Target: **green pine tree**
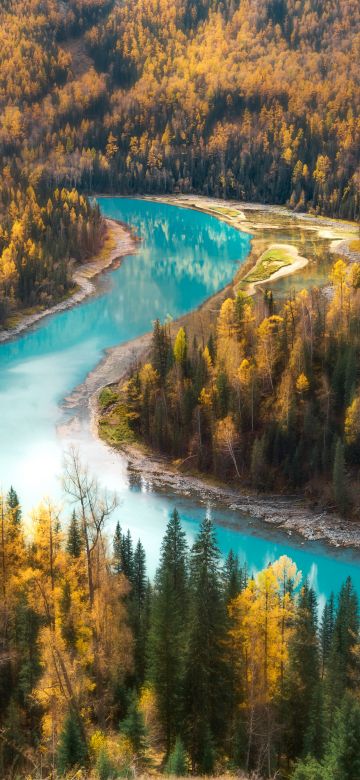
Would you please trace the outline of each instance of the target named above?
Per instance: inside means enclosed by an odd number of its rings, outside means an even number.
[[[322,678],[323,678],[327,669],[333,640],[335,612],[334,607],[334,596],[332,593],[329,599],[326,603],[323,612],[320,631],[321,653],[321,662]]]
[[[173,745],[176,734],[181,730],[183,714],[184,650],[186,642],[186,626],[188,599],[187,544],[176,508],[170,517],[162,544],[160,565],[156,575],[149,638],[149,675],[156,693],[160,720],[164,731],[167,755]]]
[[[69,770],[76,766],[82,767],[86,763],[87,755],[86,745],[84,740],[82,728],[79,723],[78,717],[72,709],[70,709],[64,723],[59,740],[57,754],[57,764],[59,773],[62,775],[66,774]]]
[[[177,737],[175,743],[174,747],[170,754],[166,767],[166,774],[173,775],[179,777],[187,775],[188,771],[188,765],[186,752],[182,741],[180,737]]]
[[[146,661],[146,650],[148,626],[147,596],[148,592],[146,572],[146,557],[144,547],[139,539],[135,549],[133,563],[133,572],[130,615],[132,618],[131,623],[133,630],[135,641],[134,659],[135,671],[135,678],[138,685],[144,682]]]
[[[226,614],[222,592],[219,564],[220,554],[211,520],[207,518],[201,523],[200,531],[191,551],[190,572],[190,591],[189,636],[187,648],[186,678],[188,734],[188,742],[193,770],[207,771],[214,748],[213,741],[215,737],[220,746],[226,727],[224,714],[227,710],[226,693],[224,689],[225,664],[224,659],[224,643],[226,628]]]
[[[122,553],[123,547],[122,534],[120,525],[119,520],[116,525],[115,532],[113,539],[113,564],[114,570],[116,574],[120,574],[123,570]]]
[[[82,548],[82,538],[78,520],[77,516],[74,509],[70,522],[68,532],[67,543],[66,547],[67,551],[72,557],[77,558],[80,556]]]
[[[284,706],[283,719],[285,731],[285,744],[288,757],[294,759],[304,753],[305,746],[304,742],[306,731],[308,727],[314,692],[320,683],[320,668],[319,645],[317,630],[317,600],[314,592],[306,581],[299,595],[295,617],[293,634],[289,650],[289,662],[288,669],[284,684]]]
[[[327,678],[327,684],[330,720],[336,708],[343,697],[346,690],[354,688],[359,684],[360,674],[359,662],[357,650],[359,646],[359,608],[357,594],[349,577],[340,590],[334,626],[332,645],[329,658],[329,664]]]
[[[117,778],[118,774],[116,770],[109,757],[107,750],[104,748],[102,748],[99,753],[96,763],[96,769],[98,777],[98,780],[112,780],[112,778]]]
[[[6,499],[7,508],[11,510],[12,514],[13,521],[20,525],[22,514],[21,509],[17,493],[12,486],[11,486]]]
[[[134,573],[134,556],[133,545],[130,530],[128,530],[126,535],[123,535],[122,540],[121,557],[124,574],[132,584],[133,581]]]
[[[233,550],[230,550],[223,567],[223,571],[222,575],[224,592],[225,603],[228,604],[237,596],[246,585],[246,572],[240,566],[238,556],[234,554]]]
[[[146,730],[143,716],[138,706],[138,702],[136,694],[134,693],[131,698],[126,718],[120,723],[120,730],[130,741],[133,751],[139,760],[143,761],[145,757],[145,753],[147,748],[146,735]]]
[[[334,780],[359,780],[360,774],[360,753],[359,749],[360,739],[360,704],[352,694],[346,693],[342,704],[337,711],[329,745],[324,761],[325,777],[330,777]]]

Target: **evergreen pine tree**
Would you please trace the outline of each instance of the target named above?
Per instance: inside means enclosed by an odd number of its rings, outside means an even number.
[[[138,619],[140,620],[144,603],[146,592],[147,583],[146,570],[146,556],[144,548],[139,538],[134,552],[133,573],[133,577],[132,581],[135,606]]]
[[[326,740],[326,726],[323,687],[321,683],[318,683],[311,695],[311,699],[308,714],[308,720],[304,734],[303,749],[304,756],[310,755],[319,760],[323,758]]]
[[[120,723],[120,730],[129,740],[133,750],[139,760],[143,760],[147,746],[146,739],[146,730],[143,716],[139,708],[136,694],[134,693],[131,698],[126,718]]]
[[[289,758],[295,758],[301,756],[304,752],[304,738],[308,725],[314,692],[319,685],[320,675],[319,645],[317,631],[317,600],[314,592],[306,582],[300,593],[295,616],[294,630],[289,649],[289,665],[285,685],[283,722],[284,720],[286,752]]]
[[[170,517],[162,544],[160,565],[156,575],[149,639],[149,675],[156,693],[160,721],[164,730],[167,754],[170,750],[176,734],[181,730],[183,713],[184,653],[186,637],[186,622],[188,603],[187,547],[185,535],[182,529],[178,513],[176,508]]]
[[[346,693],[343,702],[337,711],[329,745],[324,761],[325,777],[333,778],[335,780],[358,780],[360,776],[360,753],[359,749],[360,739],[360,705],[353,695]]]
[[[174,747],[170,754],[166,767],[166,773],[170,775],[181,777],[186,775],[188,770],[186,752],[182,741],[180,737],[177,737],[175,743]]]
[[[333,640],[334,624],[335,615],[334,612],[334,596],[332,593],[329,599],[326,603],[323,612],[320,632],[321,654],[321,672],[323,678],[327,667]]]
[[[226,725],[224,715],[227,708],[224,687],[225,668],[223,643],[225,638],[226,616],[221,586],[219,568],[220,555],[210,518],[205,518],[201,524],[200,531],[191,551],[189,633],[187,657],[186,689],[187,693],[188,741],[193,770],[205,771],[210,763],[209,758],[213,751],[213,742],[215,738],[221,743]]]
[[[107,750],[104,748],[102,748],[99,753],[96,763],[96,767],[98,778],[100,780],[110,780],[117,777],[118,773],[115,768],[110,759]]]
[[[81,533],[78,520],[74,509],[70,522],[68,532],[67,543],[66,547],[67,551],[72,557],[77,558],[81,555],[82,543]]]
[[[327,678],[328,693],[330,708],[330,718],[341,700],[346,690],[353,688],[359,683],[360,672],[358,655],[356,651],[359,645],[359,614],[358,597],[349,577],[340,590],[334,626],[332,645],[329,658],[329,666]]]
[[[60,775],[66,774],[69,770],[76,766],[82,766],[86,763],[87,753],[86,746],[83,737],[82,730],[79,723],[78,718],[72,709],[70,709],[66,718],[60,735],[57,754],[57,764]]]
[[[154,367],[158,372],[161,384],[164,384],[166,375],[169,368],[170,368],[172,356],[171,345],[166,325],[161,325],[159,320],[156,319],[153,330],[152,345],[152,363]]]
[[[134,573],[134,558],[133,545],[130,530],[128,530],[126,535],[123,535],[122,540],[121,557],[124,574],[132,584],[133,581]]]
[[[20,523],[22,514],[20,505],[18,497],[16,492],[12,486],[11,487],[8,493],[6,501],[7,507],[11,511],[13,522]]]
[[[233,550],[230,550],[223,567],[223,582],[225,603],[228,604],[239,594],[245,585],[246,577],[246,573],[240,568],[238,556],[234,554]]]
[[[115,573],[119,574],[123,571],[122,554],[123,547],[122,534],[120,525],[119,520],[116,525],[115,532],[113,539],[113,558],[114,562],[113,564]]]
[[[130,617],[132,617],[131,623],[133,628],[135,643],[134,659],[135,663],[135,677],[138,685],[144,681],[146,660],[147,624],[146,599],[148,590],[147,586],[146,569],[146,557],[144,547],[139,539],[136,547],[133,560],[133,572],[131,600]]]

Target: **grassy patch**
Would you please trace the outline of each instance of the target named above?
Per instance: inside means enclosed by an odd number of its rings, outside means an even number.
[[[281,268],[291,265],[293,261],[293,255],[286,249],[278,248],[274,248],[268,250],[260,257],[255,266],[248,274],[243,281],[250,282],[255,282],[265,280]]]
[[[224,207],[214,207],[214,212],[230,218],[236,218],[239,214],[239,212],[233,209]]]
[[[129,443],[134,442],[136,438],[134,433],[130,426],[127,408],[125,404],[119,402],[112,410],[112,411],[101,417],[99,421],[99,433],[101,438],[111,445],[119,445],[123,443]]]
[[[98,401],[100,409],[104,411],[112,405],[117,402],[119,397],[117,392],[113,388],[109,387],[104,387],[101,391],[99,395]]]

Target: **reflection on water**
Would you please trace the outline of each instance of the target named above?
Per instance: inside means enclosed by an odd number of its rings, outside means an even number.
[[[282,215],[277,212],[273,216],[253,209],[248,216],[256,222],[257,228],[257,236],[271,243],[277,242],[295,244],[300,254],[309,260],[308,265],[295,274],[275,280],[267,284],[277,298],[282,298],[306,288],[323,286],[327,282],[329,270],[334,261],[335,256],[330,250],[333,239],[332,234],[324,219],[324,228],[319,230],[319,222],[315,226],[304,214],[299,221],[287,215]],[[336,230],[340,239],[350,235],[354,238],[357,233],[356,226],[336,222]]]
[[[14,483],[26,507],[39,501],[45,492],[60,494],[56,475],[61,471],[61,448],[56,436],[56,426],[60,419],[59,404],[86,376],[97,364],[106,348],[133,338],[149,330],[155,318],[176,317],[194,308],[231,280],[239,263],[245,258],[249,250],[250,238],[210,216],[165,205],[126,199],[102,199],[101,204],[104,213],[131,223],[142,240],[135,256],[126,258],[120,268],[108,275],[101,294],[72,309],[61,312],[41,322],[36,328],[11,342],[0,345],[0,483],[7,487]]]

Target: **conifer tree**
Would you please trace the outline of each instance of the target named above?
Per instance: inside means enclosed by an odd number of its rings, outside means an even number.
[[[116,525],[115,532],[113,539],[113,556],[114,562],[113,564],[115,573],[120,574],[123,570],[122,554],[123,550],[123,539],[120,525],[119,520]]]
[[[246,572],[241,569],[238,556],[234,554],[233,550],[230,550],[223,567],[223,572],[222,576],[223,582],[225,603],[228,604],[239,594],[243,587],[246,587]]]
[[[20,523],[22,514],[20,505],[18,497],[16,492],[12,486],[11,487],[7,496],[7,508],[11,511],[13,522]]]
[[[359,645],[359,612],[358,597],[349,576],[340,590],[334,626],[332,645],[329,660],[329,668],[327,677],[328,691],[330,706],[330,718],[341,700],[346,690],[354,688],[359,684],[360,674],[359,661],[357,652]]]
[[[181,777],[186,775],[188,770],[187,763],[187,758],[184,746],[182,741],[180,737],[177,737],[175,743],[174,747],[169,757],[166,767],[166,773],[170,775]]]
[[[132,584],[133,581],[134,573],[134,556],[133,545],[130,530],[128,530],[126,534],[122,538],[122,544],[121,557],[124,574]]]
[[[226,708],[223,682],[225,671],[223,647],[226,621],[224,603],[222,598],[219,567],[220,556],[211,519],[205,518],[201,524],[199,533],[191,551],[190,572],[191,578],[189,624],[189,635],[186,666],[187,703],[186,708],[188,723],[188,743],[193,769],[208,770],[210,757],[213,753],[213,740],[221,741],[224,729],[224,712]]]
[[[79,558],[81,553],[82,545],[81,531],[79,526],[79,522],[75,511],[74,509],[70,522],[68,532],[67,544],[66,548],[68,553],[74,558]]]
[[[66,717],[59,740],[57,756],[57,762],[59,773],[62,775],[66,774],[69,770],[76,766],[82,767],[86,762],[87,756],[87,752],[82,733],[77,716],[71,708]]]
[[[154,686],[156,694],[160,721],[164,731],[167,754],[173,745],[175,737],[181,730],[183,723],[184,652],[186,641],[186,622],[188,607],[187,547],[185,534],[182,529],[178,513],[175,508],[169,520],[161,548],[160,566],[156,574],[149,639],[149,676]]]
[[[146,607],[147,603],[147,598],[146,557],[144,547],[139,539],[134,552],[133,565],[133,573],[131,599],[131,605],[132,625],[134,634],[135,642],[134,662],[135,668],[135,675],[138,685],[144,681],[145,673],[147,632],[148,628],[147,621],[148,615]]]
[[[334,596],[332,593],[329,599],[326,603],[323,612],[320,632],[321,654],[321,674],[323,678],[328,665],[328,662],[331,650],[333,638],[335,613],[334,606]]]
[[[143,760],[147,746],[146,737],[146,730],[143,715],[139,708],[136,693],[134,693],[131,697],[127,715],[120,725],[120,730],[130,741],[132,748],[138,759]]]
[[[324,764],[327,775],[335,780],[357,780],[360,776],[360,753],[359,749],[360,739],[360,706],[358,701],[353,695],[346,693],[343,701],[336,714],[334,726],[330,741],[328,750],[324,760]]]
[[[314,694],[320,682],[320,672],[319,649],[317,630],[317,600],[314,592],[306,581],[300,593],[294,623],[294,628],[289,650],[289,667],[285,687],[285,721],[287,753],[291,759],[304,754],[304,738],[309,722],[309,716]]]

